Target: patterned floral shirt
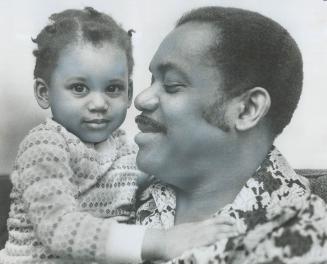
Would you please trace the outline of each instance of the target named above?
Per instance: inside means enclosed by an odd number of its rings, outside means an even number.
[[[220,209],[215,215],[227,214],[235,218],[241,234],[236,237],[220,240],[210,246],[197,248],[186,252],[181,256],[169,262],[178,264],[191,263],[234,263],[251,264],[255,263],[266,264],[273,263],[277,264],[290,263],[298,264],[315,263],[327,263],[327,207],[322,199],[310,193],[308,181],[301,176],[297,175],[277,149],[273,147],[254,175],[247,181],[233,202]],[[169,228],[174,224],[174,217],[176,204],[174,193],[158,183],[152,185],[147,191],[149,196],[144,196],[144,203],[140,206],[137,218],[138,222],[152,227]]]

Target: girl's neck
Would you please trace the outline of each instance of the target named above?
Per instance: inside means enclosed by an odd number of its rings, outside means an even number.
[[[97,143],[92,143],[92,146],[93,144],[95,150],[100,154],[107,155],[114,155],[112,154],[116,151],[116,147],[115,142],[114,140],[106,139],[107,140]]]

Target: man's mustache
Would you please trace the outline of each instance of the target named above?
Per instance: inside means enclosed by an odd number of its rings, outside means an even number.
[[[138,124],[142,126],[142,125],[152,129],[155,132],[161,132],[166,133],[167,131],[166,127],[164,125],[157,121],[151,118],[141,114],[141,115],[136,116],[135,121]]]

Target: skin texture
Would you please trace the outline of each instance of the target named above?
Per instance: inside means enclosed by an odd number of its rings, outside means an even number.
[[[128,79],[128,69],[126,55],[123,50],[108,42],[95,46],[86,42],[80,42],[69,46],[61,52],[56,69],[53,71],[49,86],[38,78],[35,89],[36,96],[41,107],[45,108],[50,105],[54,120],[61,124],[68,130],[85,142],[94,143],[98,143],[107,139],[123,122],[125,118],[127,110],[131,103],[131,92]]]
[[[140,133],[134,138],[140,148],[137,158],[140,169],[145,168],[147,172],[154,174],[164,181],[182,189],[189,189],[189,184],[199,184],[199,174],[206,174],[202,170],[203,165],[209,161],[211,156],[218,154],[224,160],[225,152],[217,153],[217,146],[228,151],[231,135],[207,121],[204,116],[209,106],[213,105],[221,94],[219,90],[222,85],[222,79],[217,69],[211,66],[204,58],[213,37],[213,33],[208,25],[197,24],[193,25],[186,24],[176,29],[169,34],[162,43],[151,61],[150,68],[152,75],[152,84],[135,98],[135,106],[142,112],[142,116],[148,117],[159,123],[166,131],[156,131],[152,133],[151,128],[142,127],[142,118],[139,126],[140,130],[148,133]],[[225,118],[228,123],[228,109],[225,109]],[[152,121],[145,118],[144,123]]]
[[[232,98],[226,98],[223,91],[224,85],[222,71],[208,57],[208,51],[213,43],[219,46],[219,41],[216,37],[212,28],[209,23],[190,22],[176,28],[164,39],[151,61],[150,68],[152,75],[151,85],[138,95],[135,100],[135,105],[141,112],[140,116],[136,117],[136,121],[141,132],[134,138],[139,147],[137,158],[137,163],[140,169],[173,186],[176,192],[177,202],[175,224],[203,220],[211,216],[220,208],[233,201],[243,185],[259,166],[271,147],[274,138],[265,118],[271,104],[269,93],[262,87],[254,87],[240,95]]]

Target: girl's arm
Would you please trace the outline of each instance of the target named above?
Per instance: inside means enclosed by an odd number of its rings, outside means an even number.
[[[140,260],[141,248],[144,232],[144,228],[139,226],[129,226],[118,223],[110,219],[97,218],[86,212],[80,211],[77,200],[78,194],[78,185],[70,164],[70,154],[64,139],[60,134],[47,130],[39,130],[28,135],[22,143],[16,162],[16,170],[12,178],[14,185],[22,195],[25,210],[34,227],[37,237],[43,245],[51,250],[52,255],[62,258],[70,258],[81,259],[85,261],[109,262],[114,258],[118,258],[120,262],[136,261]],[[128,256],[122,250],[114,251],[108,249],[114,240],[120,241],[121,245],[131,244]]]
[[[179,255],[184,251],[191,248],[206,245],[216,240],[225,233],[231,233],[229,221],[223,220],[211,219],[203,222],[180,225],[166,231],[146,229],[142,226],[121,224],[111,219],[96,218],[87,212],[80,211],[77,199],[78,195],[78,184],[70,166],[71,158],[65,140],[60,134],[47,130],[41,130],[28,135],[21,145],[18,157],[16,161],[16,172],[12,178],[14,185],[22,194],[28,216],[32,223],[37,236],[43,245],[50,249],[52,254],[61,258],[69,258],[80,259],[84,261],[96,261],[102,263],[136,263],[141,261],[141,251],[143,259],[150,260],[167,260]]]

